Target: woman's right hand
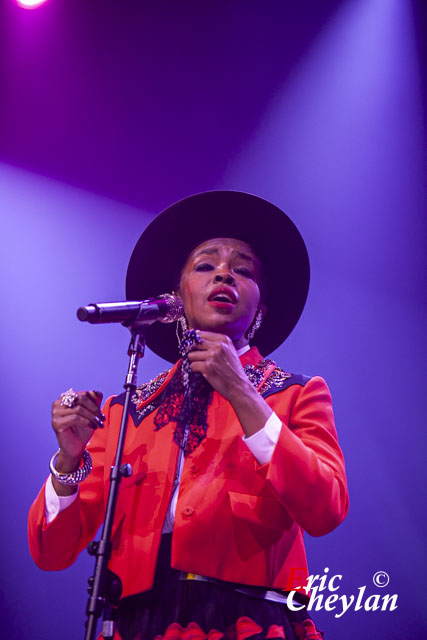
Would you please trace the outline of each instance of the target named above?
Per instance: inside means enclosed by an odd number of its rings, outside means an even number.
[[[62,405],[62,396],[55,401],[52,406],[52,426],[56,435],[60,449],[55,464],[56,470],[61,473],[72,473],[79,468],[84,449],[95,429],[103,427],[103,422],[105,418],[100,409],[103,396],[102,392],[88,391],[77,392],[77,398],[72,408]],[[55,490],[59,483],[54,482]],[[58,486],[66,488],[63,484]]]

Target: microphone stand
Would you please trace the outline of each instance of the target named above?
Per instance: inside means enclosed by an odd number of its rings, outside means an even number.
[[[126,391],[123,411],[114,464],[111,468],[109,492],[102,531],[100,540],[91,542],[88,546],[88,553],[96,557],[94,573],[88,580],[89,585],[88,589],[89,595],[86,611],[85,640],[94,640],[98,619],[104,610],[102,637],[106,639],[112,639],[114,634],[114,620],[116,608],[121,595],[122,589],[120,578],[107,568],[111,553],[111,535],[120,482],[122,477],[129,477],[133,472],[130,464],[121,464],[129,413],[131,397],[136,389],[138,364],[139,358],[143,357],[145,348],[145,332],[147,328],[147,323],[135,323],[130,326],[131,336],[128,352],[130,357],[128,369],[124,385]]]

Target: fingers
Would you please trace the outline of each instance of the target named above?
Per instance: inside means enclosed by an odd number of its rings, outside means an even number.
[[[198,343],[193,345],[187,355],[191,362],[195,357],[190,355],[199,352],[204,352],[216,349],[220,352],[229,347],[233,346],[232,342],[227,336],[210,332],[196,330],[201,340]]]
[[[97,420],[102,423],[106,419],[100,408],[101,402],[103,397],[101,392],[90,391],[88,392],[83,392],[78,394],[79,397],[77,402],[77,406],[81,406],[89,412],[93,414]]]
[[[196,349],[191,351],[187,354],[187,356],[191,364],[192,363],[198,361],[205,361],[209,355],[210,351],[208,346],[203,347],[205,348],[201,347],[200,349]]]
[[[232,344],[232,342],[228,336],[221,334],[212,332],[197,330],[197,333],[203,341],[199,344],[208,343],[217,343],[219,342],[227,344]]]
[[[203,362],[194,362],[196,363],[191,363],[191,369],[192,373],[198,373],[202,374],[205,378],[205,379],[209,381],[208,378],[208,374],[206,370],[206,364]]]
[[[58,427],[56,431],[61,432],[73,426],[80,428],[85,428],[89,426],[93,429],[104,427],[102,419],[81,405],[76,405],[72,410],[64,411],[56,415]]]
[[[61,463],[65,464],[65,468],[74,468],[80,460],[85,447],[96,429],[102,428],[105,418],[100,409],[102,393],[94,391],[79,391],[76,396],[69,394],[73,401],[72,406],[66,406],[62,405],[63,395],[52,404],[52,426],[58,441],[61,452]]]
[[[55,431],[61,432],[73,426],[79,428],[83,428],[89,426],[94,429],[102,427],[106,416],[100,411],[100,406],[102,399],[102,393],[93,391],[77,392],[77,399],[72,407],[63,406],[62,401],[62,396],[53,403],[52,411],[53,425]]]
[[[102,401],[103,396],[102,392],[93,390],[86,392],[82,392],[88,395],[96,404],[99,407]]]
[[[201,338],[201,342],[194,346],[194,348],[186,354],[191,362],[206,360],[210,357],[226,356],[230,349],[230,345],[232,348],[231,353],[234,357],[235,351],[233,344],[226,336],[220,336],[220,338],[226,338],[226,340],[218,339],[220,340],[212,340],[210,337],[206,338]],[[202,334],[208,332],[199,332]],[[217,335],[215,334],[207,334],[210,335]]]

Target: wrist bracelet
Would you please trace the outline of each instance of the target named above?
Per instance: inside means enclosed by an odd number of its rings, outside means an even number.
[[[55,465],[58,456],[61,450],[59,449],[52,457],[49,464],[49,470],[53,477],[61,484],[70,486],[79,484],[81,482],[89,475],[92,470],[92,459],[88,451],[84,450],[83,454],[82,465],[79,469],[71,473],[61,473],[56,470]]]

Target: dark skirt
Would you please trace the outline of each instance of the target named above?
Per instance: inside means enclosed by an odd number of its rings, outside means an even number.
[[[284,639],[289,640],[321,640],[324,634],[318,631],[306,610],[292,611],[285,604],[238,592],[229,583],[181,579],[181,572],[171,568],[170,563],[171,535],[167,534],[162,537],[154,584],[150,591],[122,599],[119,606],[118,629],[123,640],[262,640]]]

